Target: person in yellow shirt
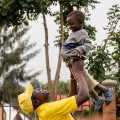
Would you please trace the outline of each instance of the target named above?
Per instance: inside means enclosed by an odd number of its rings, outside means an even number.
[[[76,60],[72,62],[72,68],[75,72],[77,74],[75,74],[77,78],[79,89],[77,95],[64,99],[57,101],[50,101],[49,96],[49,91],[45,90],[41,90],[40,88],[36,88],[34,91],[32,85],[29,83],[27,86],[26,91],[18,96],[18,101],[20,106],[22,110],[25,114],[28,114],[34,111],[34,110],[36,111],[39,118],[39,120],[74,120],[71,114],[70,113],[77,110],[79,106],[88,100],[90,99],[89,94],[88,87],[84,78],[82,74],[83,66],[84,65],[83,60]],[[80,64],[80,66],[77,65]]]

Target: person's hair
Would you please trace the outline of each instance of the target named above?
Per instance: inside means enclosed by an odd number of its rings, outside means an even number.
[[[83,12],[76,10],[75,10],[71,12],[66,16],[68,17],[73,16],[78,20],[82,20],[83,23],[85,19],[85,14]]]

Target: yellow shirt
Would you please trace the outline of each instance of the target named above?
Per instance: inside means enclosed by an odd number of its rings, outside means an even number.
[[[75,96],[72,96],[72,97],[65,99],[63,99],[59,101],[51,102],[40,105],[36,110],[37,114],[38,114],[39,120],[74,120],[70,113],[71,112],[72,112],[78,109],[76,102],[76,100]]]

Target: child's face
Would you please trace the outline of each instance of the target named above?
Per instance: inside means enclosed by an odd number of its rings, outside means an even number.
[[[83,22],[77,19],[76,19],[73,15],[66,18],[68,19],[66,20],[69,26],[73,33],[74,32],[75,32],[81,29],[82,29],[83,23]]]

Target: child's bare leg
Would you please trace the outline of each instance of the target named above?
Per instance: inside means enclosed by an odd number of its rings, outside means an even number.
[[[97,87],[96,85],[94,89],[97,90],[97,89],[101,91],[103,93],[105,93],[107,90],[108,89],[104,86],[100,84],[97,85]]]
[[[95,101],[95,107],[94,105],[95,110],[99,111],[101,109],[104,102],[103,98],[99,96],[95,90],[93,89],[94,90],[90,91],[90,95]]]
[[[98,82],[92,78],[92,76],[87,72],[88,71],[84,69],[83,74],[84,77],[88,85],[90,93],[90,95],[95,101],[95,110],[100,110],[104,102],[105,101],[101,98],[103,97],[100,97],[94,89],[95,87],[98,88],[100,87],[103,91],[105,91],[105,87],[103,90],[102,86],[99,86],[99,82]]]
[[[94,89],[90,91],[90,95],[94,100],[98,100],[99,98],[99,96]]]
[[[107,88],[104,86],[100,84],[95,80],[94,80],[90,74],[84,69],[84,70],[83,74],[85,79],[86,79],[88,86],[91,92],[93,88],[94,89],[98,89],[99,90],[104,94],[105,98],[105,103],[108,104],[112,101],[113,92],[111,88]],[[102,97],[99,97],[99,100],[96,101],[96,104],[98,107],[99,110],[99,104],[101,107],[100,103],[103,104]],[[93,95],[95,95],[94,93]]]
[[[100,84],[99,84],[93,89],[97,89],[101,90],[105,97],[105,102],[107,106],[110,102],[111,103],[113,95],[113,89],[109,88],[106,87]]]

